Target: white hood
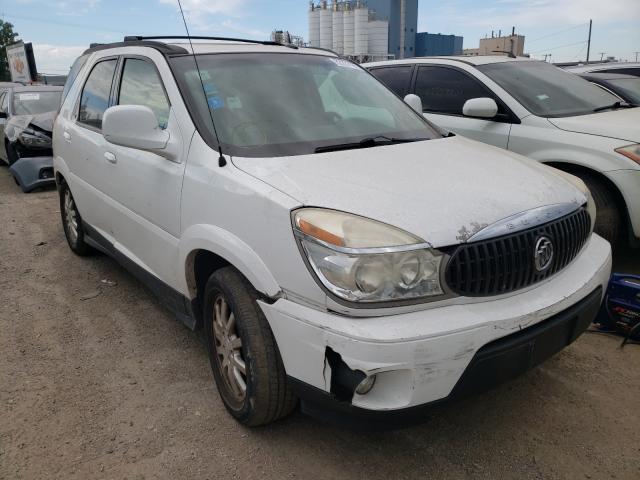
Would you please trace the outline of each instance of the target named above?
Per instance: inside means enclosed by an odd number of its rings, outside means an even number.
[[[517,213],[548,205],[563,203],[583,204],[587,200],[581,192],[546,166],[513,153],[460,137],[311,155],[274,158],[233,158],[234,165],[296,199],[303,205],[329,208],[357,214],[396,226],[416,235],[437,247],[460,243],[484,227]]]
[[[640,142],[640,108],[636,107],[602,112],[586,115],[561,118],[549,118],[548,120],[555,126],[563,130],[618,139],[630,142]]]

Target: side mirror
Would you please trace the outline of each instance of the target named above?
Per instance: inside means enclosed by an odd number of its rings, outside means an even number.
[[[409,94],[404,97],[404,102],[406,103],[413,109],[417,112],[422,115],[423,111],[423,109],[422,102],[420,97],[414,94]]]
[[[493,118],[497,115],[498,107],[494,99],[490,98],[474,98],[466,101],[463,106],[462,112],[464,116],[483,118]]]
[[[140,105],[122,105],[108,108],[104,114],[102,124],[102,134],[108,142],[118,145],[152,152],[163,156],[167,156],[165,149],[169,143],[170,135],[168,131],[161,129],[158,125],[158,119],[149,107]]]

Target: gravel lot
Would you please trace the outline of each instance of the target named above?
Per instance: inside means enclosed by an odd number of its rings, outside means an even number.
[[[91,479],[213,478],[308,479],[545,478],[640,479],[640,345],[618,349],[619,338],[588,334],[543,365],[511,383],[458,404],[438,407],[421,426],[392,432],[358,433],[323,424],[299,413],[267,428],[247,429],[237,425],[226,413],[213,384],[203,339],[174,319],[141,284],[106,256],[78,259],[67,247],[60,224],[57,194],[52,190],[24,195],[14,184],[5,167],[0,167],[0,353],[0,479]],[[626,252],[616,259],[618,270],[640,272],[640,252]]]

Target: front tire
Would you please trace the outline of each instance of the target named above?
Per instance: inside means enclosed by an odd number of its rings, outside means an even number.
[[[619,204],[614,194],[608,186],[600,179],[592,175],[583,174],[579,175],[591,192],[593,198],[596,205],[596,219],[594,231],[608,241],[614,246],[618,243],[623,222],[621,211]]]
[[[86,256],[92,254],[92,249],[85,241],[85,234],[82,225],[82,219],[76,205],[72,194],[66,182],[62,181],[59,188],[60,207],[63,229],[69,246],[74,253],[80,256]]]
[[[204,294],[204,324],[211,366],[220,396],[228,412],[241,423],[250,426],[264,425],[286,416],[292,412],[297,402],[288,382],[278,348],[268,323],[257,302],[258,294],[249,282],[233,267],[224,267],[213,273],[207,283]]]

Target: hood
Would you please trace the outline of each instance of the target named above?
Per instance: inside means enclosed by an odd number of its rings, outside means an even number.
[[[451,137],[436,140],[310,155],[274,158],[232,158],[235,166],[292,197],[304,205],[334,209],[352,213],[390,224],[418,236],[437,247],[461,243],[483,228],[509,216],[543,206],[564,203],[583,204],[587,200],[579,190],[544,165],[504,150],[460,137]]]
[[[51,134],[57,113],[55,110],[51,112],[47,112],[35,115],[16,115],[12,117],[9,122],[14,125],[22,129],[29,127],[30,125],[46,133]]]
[[[640,108],[636,107],[602,112],[586,115],[561,118],[548,118],[549,122],[555,126],[563,130],[618,139],[629,142],[640,142]]]

